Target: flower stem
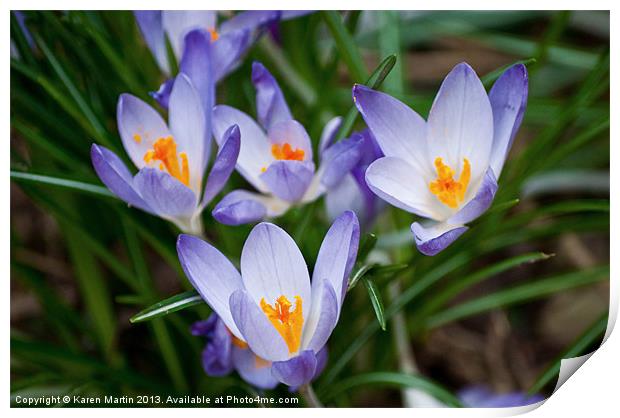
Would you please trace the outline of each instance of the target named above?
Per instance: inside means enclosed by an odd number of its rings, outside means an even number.
[[[319,400],[310,383],[300,386],[299,391],[308,406],[314,408],[322,408],[323,406],[320,400]]]

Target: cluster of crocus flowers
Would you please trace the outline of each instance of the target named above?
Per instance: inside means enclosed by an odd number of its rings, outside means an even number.
[[[359,242],[359,225],[355,213],[348,211],[336,219],[327,233],[320,248],[311,282],[306,263],[294,240],[282,229],[270,223],[261,223],[253,228],[244,245],[240,261],[241,274],[225,256],[214,247],[198,238],[182,234],[177,241],[177,249],[183,270],[192,284],[223,322],[227,329],[239,343],[245,343],[254,355],[268,364],[273,378],[289,386],[295,387],[308,383],[315,377],[320,365],[320,354],[337,323],[347,287],[348,278],[356,258]]]
[[[497,182],[513,140],[522,120],[527,101],[528,79],[525,66],[518,64],[506,70],[487,94],[479,78],[469,65],[461,62],[447,75],[433,103],[427,121],[403,103],[386,94],[358,85],[353,88],[353,100],[386,156],[371,163],[366,172],[366,180],[372,191],[392,205],[427,219],[427,223],[414,222],[411,227],[418,250],[427,255],[434,255],[443,250],[467,230],[466,224],[477,218],[490,207],[498,186]]]
[[[213,111],[213,132],[216,140],[220,145],[225,138],[225,132],[233,125],[238,125],[243,139],[236,168],[259,193],[255,193],[244,190],[234,190],[224,197],[216,206],[212,213],[215,219],[224,224],[237,225],[280,216],[292,206],[312,202],[323,194],[328,188],[337,185],[360,159],[361,141],[356,137],[338,142],[322,151],[320,167],[316,171],[311,141],[304,127],[293,118],[278,83],[262,64],[254,63],[252,71],[252,81],[256,89],[256,103],[258,123],[245,113],[227,105],[217,105]],[[322,137],[328,137],[334,134],[334,123],[327,123]]]
[[[118,156],[102,146],[93,143],[91,157],[93,165],[102,182],[117,196],[130,205],[173,222],[184,232],[201,233],[202,229],[200,214],[203,209],[220,191],[233,171],[240,147],[240,134],[237,126],[231,126],[224,135],[219,150],[205,183],[204,176],[209,158],[210,128],[206,123],[200,97],[189,78],[181,72],[175,79],[170,99],[169,120],[168,125],[151,106],[133,95],[123,94],[118,101],[117,112],[118,129],[126,152],[139,171],[134,177]]]

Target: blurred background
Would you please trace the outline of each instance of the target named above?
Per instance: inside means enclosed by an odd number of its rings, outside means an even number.
[[[218,85],[218,101],[255,115],[250,71],[252,60],[261,60],[280,82],[295,118],[305,125],[315,144],[327,119],[350,111],[352,83],[362,82],[387,55],[397,54],[398,62],[380,88],[402,100],[425,117],[443,77],[461,60],[473,65],[488,89],[503,67],[522,60],[529,67],[530,83],[528,109],[501,179],[494,205],[464,236],[437,257],[425,257],[416,253],[409,228],[413,216],[388,207],[364,233],[375,232],[379,242],[368,258],[409,266],[395,273],[370,276],[383,304],[387,328],[382,331],[364,285],[352,289],[329,345],[330,361],[314,387],[323,402],[337,406],[403,406],[402,386],[412,386],[452,400],[462,389],[483,384],[495,393],[520,392],[551,394],[562,359],[597,349],[606,328],[609,293],[609,13],[597,11],[354,12],[315,13],[282,23],[260,38],[239,68]],[[179,266],[174,245],[178,232],[172,225],[123,204],[104,193],[91,165],[89,151],[93,141],[110,148],[127,161],[116,129],[115,112],[119,93],[130,92],[157,106],[147,93],[157,89],[164,78],[141,37],[131,12],[11,12],[11,395],[60,394],[252,394],[257,393],[234,374],[224,378],[206,377],[199,356],[205,342],[189,333],[191,323],[210,314],[204,303],[143,323],[131,324],[128,319],[152,303],[191,289]],[[311,266],[329,224],[322,200],[290,212],[275,221],[292,234]],[[231,227],[218,224],[210,217],[210,207],[203,215],[207,237],[232,260],[237,260],[251,226]],[[406,349],[431,388],[420,384],[395,353]],[[236,172],[224,191],[248,186]],[[268,394],[289,395],[282,385]]]

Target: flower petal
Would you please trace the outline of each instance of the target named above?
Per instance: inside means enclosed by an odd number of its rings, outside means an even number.
[[[176,78],[170,97],[169,116],[169,126],[178,145],[178,152],[185,152],[187,156],[190,175],[190,187],[196,195],[200,195],[206,161],[203,160],[205,148],[210,148],[206,140],[211,138],[206,133],[204,113],[198,93],[187,76],[181,72]]]
[[[471,175],[472,183],[479,181],[487,170],[493,139],[493,116],[489,100],[483,85],[474,71],[467,63],[460,63],[445,78],[431,108],[428,119],[428,160],[432,162],[438,157],[442,158],[444,163],[450,167],[457,173],[461,173],[464,158],[469,160],[471,167]],[[436,176],[433,170],[432,177]]]
[[[268,133],[268,138],[271,144],[283,145],[284,143],[288,143],[294,149],[300,149],[304,151],[304,156],[303,161],[312,161],[313,157],[312,146],[310,138],[304,127],[297,120],[289,119],[272,123]]]
[[[474,197],[456,213],[447,220],[448,223],[453,225],[466,224],[477,218],[490,207],[498,187],[496,179],[492,169],[490,167],[485,174],[485,176]]]
[[[165,109],[168,109],[170,96],[175,80],[175,78],[169,78],[162,83],[157,91],[148,92],[150,96],[157,101],[160,106]]]
[[[321,280],[328,280],[336,293],[338,302],[338,308],[340,309],[346,290],[346,285],[348,277],[355,262],[359,245],[360,231],[359,222],[357,216],[351,210],[343,213],[335,220],[325,236],[321,245],[313,273],[313,283],[319,284]]]
[[[162,12],[153,10],[141,10],[139,11],[134,11],[134,15],[146,43],[160,68],[164,73],[169,74],[170,72],[167,54],[165,37],[162,22]]]
[[[266,315],[252,299],[247,291],[241,289],[236,291],[230,296],[229,303],[232,316],[237,327],[251,350],[258,356],[269,361],[280,361],[288,359],[289,355],[289,351],[285,341],[268,319]]]
[[[442,251],[464,233],[469,228],[465,226],[458,226],[450,225],[444,222],[432,222],[425,226],[416,222],[411,225],[411,229],[414,235],[417,248],[423,254],[429,256],[435,255]]]
[[[336,325],[338,320],[340,308],[336,292],[330,283],[328,279],[313,279],[312,300],[311,310],[309,314],[303,330],[302,349],[309,349],[317,352],[323,348]]]
[[[122,94],[119,99],[117,106],[117,118],[118,128],[123,144],[124,148],[136,167],[141,168],[145,166],[144,155],[152,146],[157,139],[171,136],[166,124],[159,114],[149,105],[140,99],[130,94]]]
[[[362,156],[364,137],[359,134],[353,134],[350,138],[339,141],[325,150],[322,155],[321,165],[319,169],[321,183],[328,189],[339,183],[353,168],[360,160]]]
[[[149,207],[157,214],[164,217],[190,217],[196,209],[196,196],[192,190],[166,172],[152,168],[142,168],[134,178],[133,185],[136,190]]]
[[[528,76],[526,67],[522,64],[517,64],[506,70],[494,84],[489,93],[489,98],[493,113],[493,120],[494,132],[493,143],[490,160],[490,165],[495,173],[499,178],[507,155],[511,148],[515,136],[521,124],[527,103],[528,93]]]
[[[233,369],[232,346],[232,341],[230,333],[222,320],[213,312],[210,317],[206,320],[194,323],[191,328],[192,335],[205,337],[207,342],[202,352],[202,364],[206,374],[210,376],[222,377],[229,374]]]
[[[403,159],[388,156],[375,160],[368,168],[366,172],[366,181],[370,189],[378,196],[392,205],[404,210],[424,217],[438,220],[445,219],[447,211],[431,193],[428,184],[423,176],[416,169]]]
[[[297,296],[301,297],[304,321],[307,317],[311,302],[310,280],[307,267],[301,252],[294,241],[284,230],[277,226],[269,223],[261,223],[253,228],[246,241],[243,248],[240,262],[242,277],[245,288],[258,306],[263,298],[267,303],[272,304],[281,296],[285,296],[292,303]]]
[[[324,127],[320,137],[319,146],[319,155],[323,156],[322,155],[325,150],[332,144],[339,130],[342,125],[342,117],[338,116],[328,121]]]
[[[237,30],[221,34],[218,40],[213,43],[213,61],[214,79],[216,82],[220,80],[228,74],[238,66],[241,59],[244,54],[248,49],[251,43],[251,39],[249,30]]]
[[[262,172],[262,168],[268,167],[274,159],[271,153],[271,144],[263,131],[257,123],[249,116],[243,112],[225,105],[218,105],[213,110],[213,132],[217,143],[221,146],[223,142],[223,138],[224,134],[229,127],[235,124],[239,126],[241,138],[242,138],[239,156],[236,167],[239,172],[258,190],[264,193],[268,193],[268,188],[259,177]]]
[[[266,131],[279,122],[290,120],[293,118],[282,92],[277,82],[268,70],[260,62],[254,62],[252,66],[252,81],[256,90],[256,104],[259,124],[260,123]]]
[[[251,385],[260,389],[273,389],[280,383],[272,376],[271,369],[271,363],[256,356],[250,349],[233,346],[232,351],[232,357],[234,365],[240,376]]]
[[[328,218],[333,221],[346,210],[350,210],[354,212],[362,219],[366,217],[366,213],[365,200],[359,185],[352,175],[347,175],[337,185],[329,189],[325,195],[325,204]]]
[[[118,197],[129,204],[149,213],[154,213],[136,191],[133,186],[133,179],[132,175],[125,165],[115,153],[103,147],[93,144],[91,148],[91,158],[95,171],[103,183]]]
[[[288,202],[295,202],[300,200],[305,193],[313,178],[314,172],[314,168],[312,163],[289,160],[273,162],[260,177],[272,193],[279,198]]]
[[[240,12],[220,25],[220,30],[223,34],[235,30],[246,29],[251,31],[277,20],[280,18],[280,11],[272,10],[247,10],[249,11]]]
[[[428,162],[427,151],[426,124],[423,118],[402,102],[384,93],[373,90],[357,83],[353,88],[353,98],[356,105],[385,155],[389,157],[397,157],[406,161],[411,165],[417,168],[417,172],[427,175],[432,173],[432,161]]]
[[[176,247],[181,265],[187,277],[194,287],[217,314],[233,334],[238,338],[243,339],[243,335],[237,328],[230,311],[229,300],[232,293],[244,287],[239,273],[229,260],[217,249],[200,239],[191,235],[181,234],[178,238]]]
[[[277,361],[272,364],[272,373],[275,378],[286,385],[297,387],[310,382],[314,376],[317,365],[317,361],[316,354],[311,350],[307,350],[302,352],[297,356],[285,361]]]
[[[205,10],[167,10],[162,12],[162,21],[163,27],[167,34],[174,53],[178,60],[181,58],[183,52],[185,35],[190,31],[194,29],[215,29],[216,25],[216,12]]]
[[[228,129],[224,135],[224,142],[220,149],[211,169],[206,184],[202,201],[202,206],[206,206],[225,185],[233,171],[239,154],[240,146],[240,132],[237,125],[233,125]]]
[[[267,209],[257,194],[242,190],[234,190],[225,196],[215,207],[212,212],[212,216],[219,222],[226,225],[239,225],[256,222],[264,219],[267,215]]]

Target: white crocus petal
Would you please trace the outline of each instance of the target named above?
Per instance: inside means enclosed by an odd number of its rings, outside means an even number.
[[[281,296],[285,296],[295,306],[295,297],[301,297],[304,321],[310,311],[311,299],[310,279],[305,261],[294,240],[283,230],[279,227],[269,223],[262,223],[253,228],[245,243],[242,251],[240,264],[243,283],[251,298],[260,306],[262,300],[273,306],[276,300]]]
[[[444,164],[448,165],[455,173],[455,177],[459,176],[463,168],[465,157],[471,164],[471,183],[478,183],[488,168],[493,138],[493,116],[489,100],[483,85],[474,71],[468,64],[460,63],[445,78],[432,106],[428,119],[428,157],[432,164],[436,158],[442,158]]]
[[[162,12],[162,25],[169,38],[173,51],[179,62],[183,52],[184,40],[185,35],[190,31],[194,29],[215,30],[216,22],[216,12],[204,10],[170,10]]]
[[[269,189],[260,178],[264,167],[265,169],[275,160],[271,152],[271,144],[262,128],[247,114],[229,106],[223,105],[217,105],[213,111],[213,132],[216,140],[221,147],[224,134],[229,127],[235,124],[239,126],[241,139],[241,143],[239,155],[236,166],[238,171],[258,190],[264,193],[268,193]]]
[[[181,73],[177,77],[170,96],[169,109],[169,121],[170,129],[177,144],[178,153],[184,152],[187,156],[190,175],[190,188],[200,197],[203,173],[203,155],[205,144],[204,136],[205,125],[204,114],[198,93],[187,76]]]
[[[371,164],[366,171],[366,181],[370,189],[382,199],[394,206],[420,216],[437,220],[447,219],[452,212],[431,193],[429,187],[429,180],[406,161],[396,157],[382,157]]]

